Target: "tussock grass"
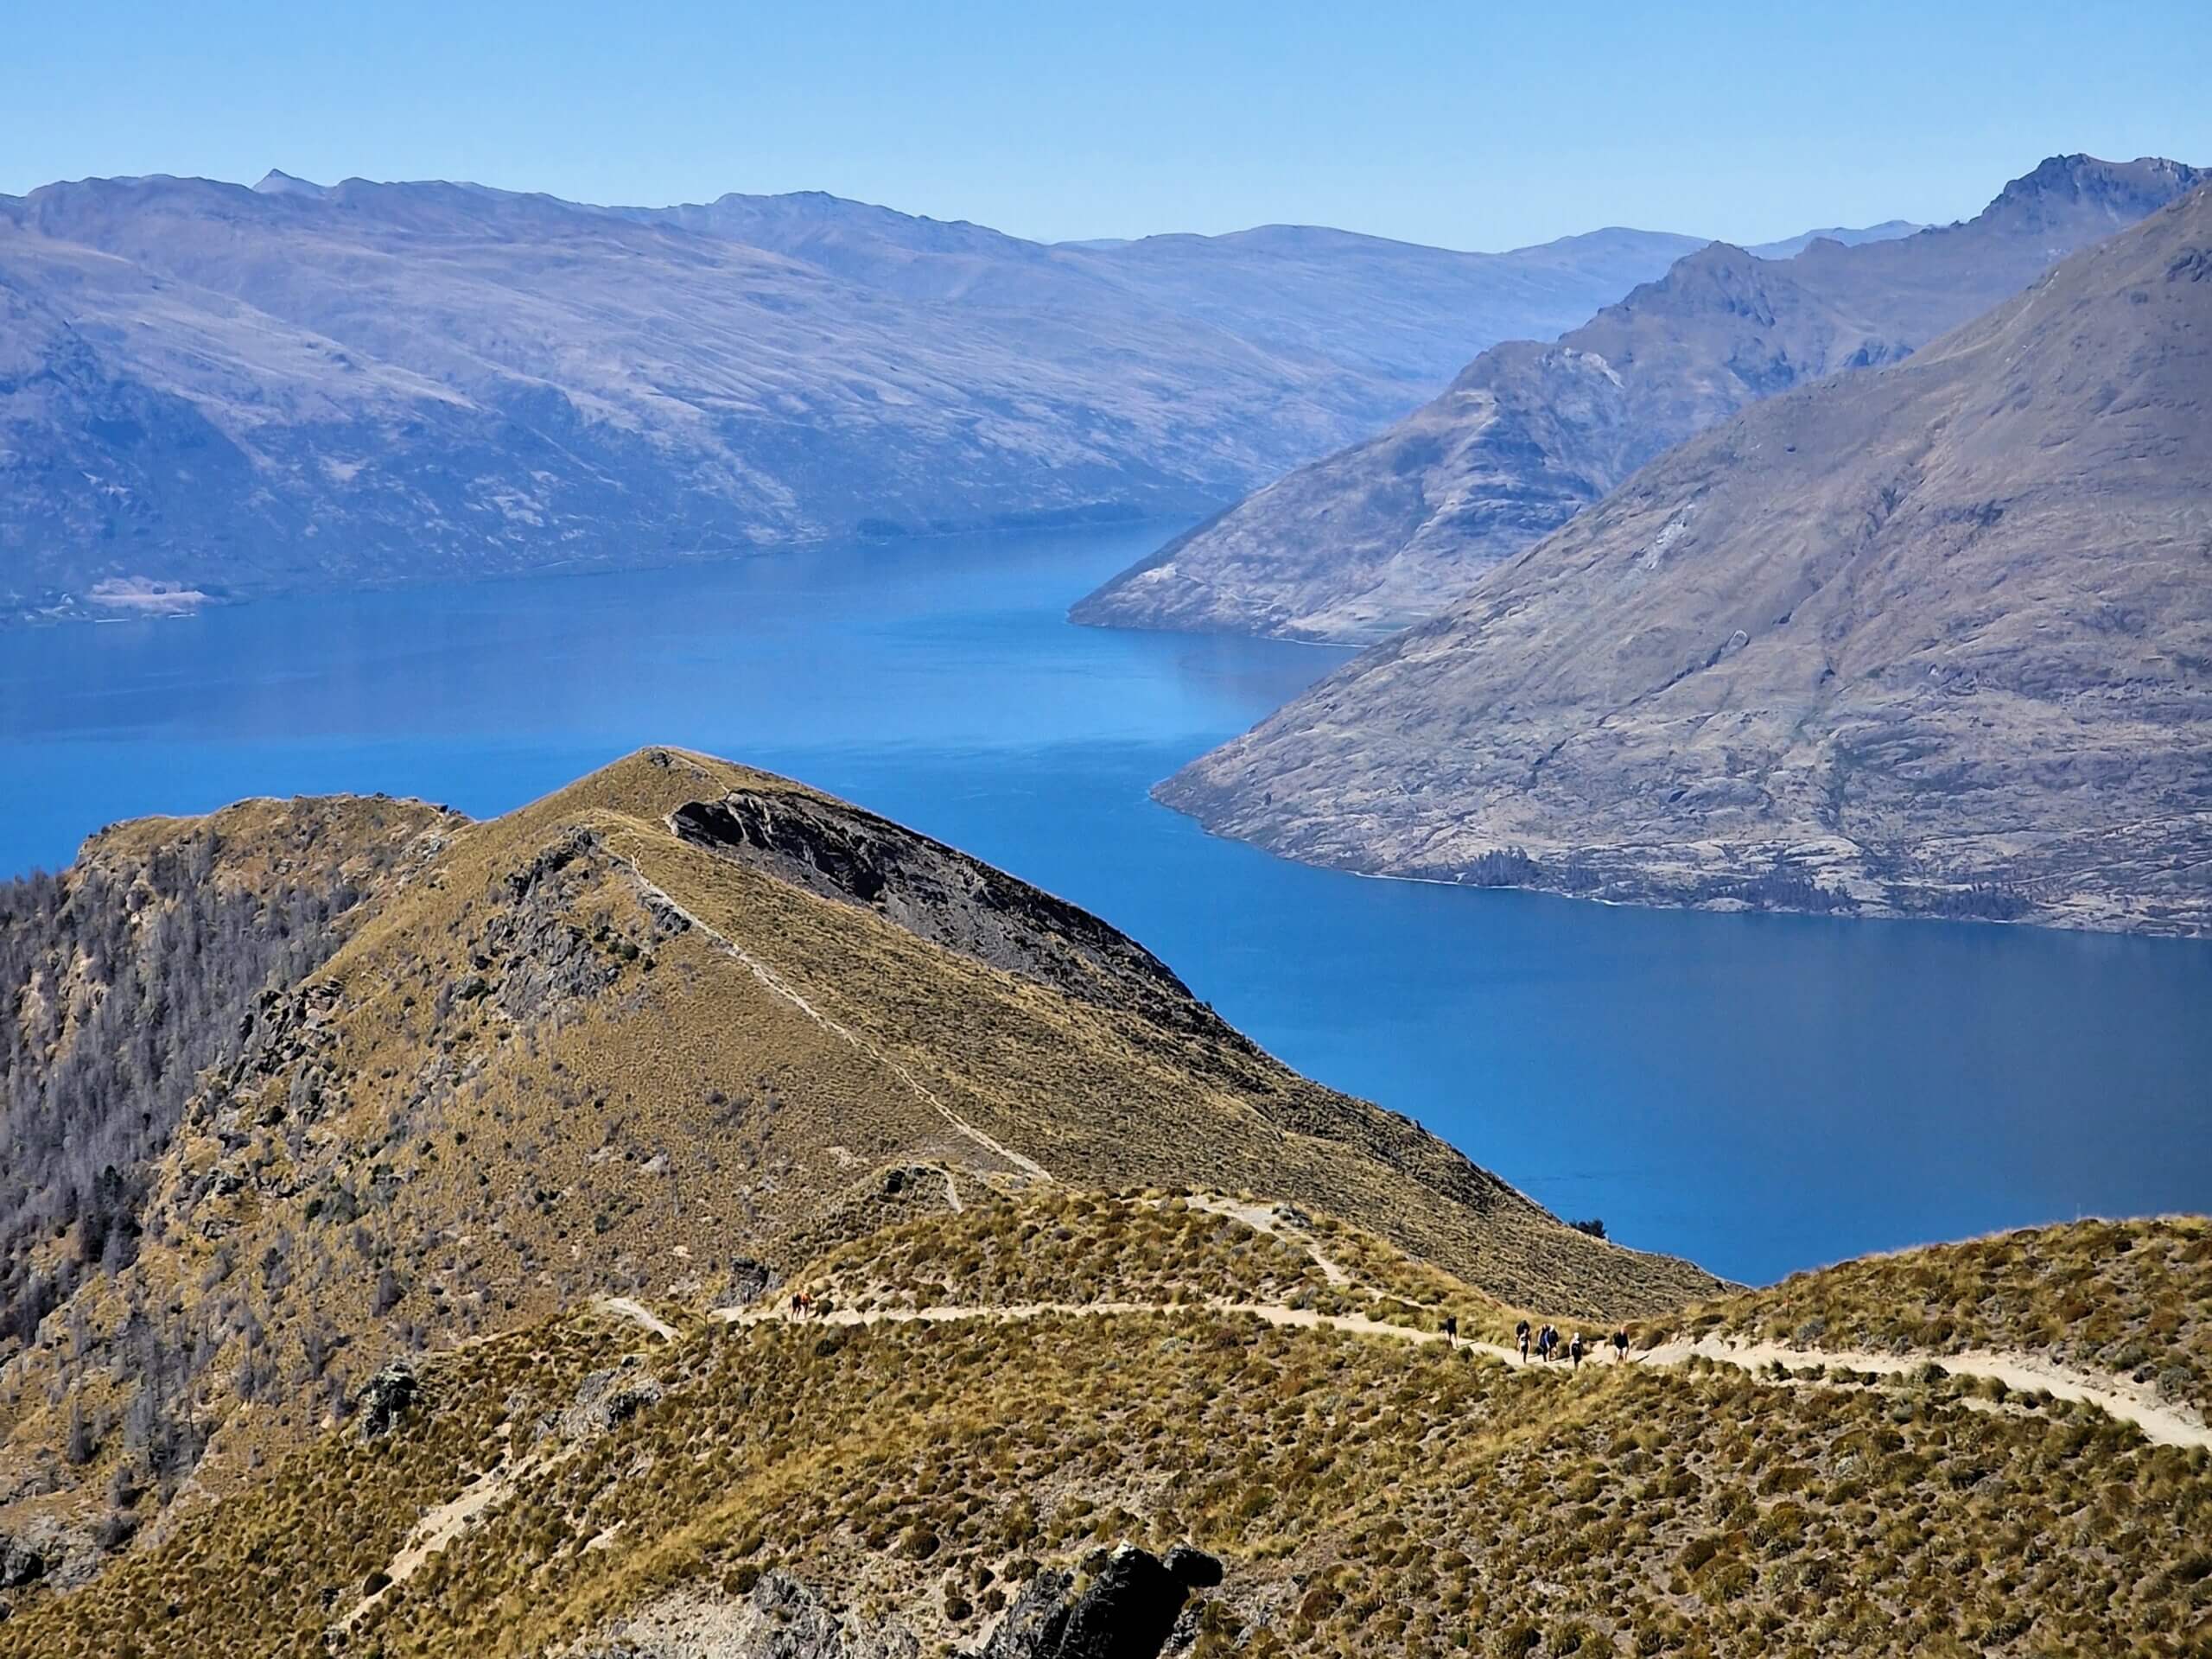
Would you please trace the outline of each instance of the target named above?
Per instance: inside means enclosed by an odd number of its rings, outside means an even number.
[[[562,1441],[560,1407],[639,1332],[582,1318],[478,1346],[430,1368],[422,1405],[383,1441],[333,1435],[82,1592],[0,1623],[0,1656],[309,1654],[418,1518],[505,1457],[515,1490],[410,1579],[391,1586],[329,1651],[385,1656],[582,1651],[639,1609],[741,1599],[774,1569],[860,1617],[896,1617],[928,1643],[973,1644],[994,1608],[1044,1565],[1077,1566],[1104,1543],[1197,1541],[1229,1562],[1196,1653],[2184,1654],[2212,1611],[2212,1466],[2087,1409],[2005,1401],[1943,1376],[1876,1387],[1820,1375],[1782,1387],[1726,1367],[1521,1371],[1462,1351],[1271,1325],[1192,1305],[1164,1312],[945,1325],[688,1326],[677,1344],[639,1348],[631,1370],[656,1378],[658,1396],[604,1433]],[[1294,1250],[1173,1197],[1022,1192],[836,1248],[798,1281],[848,1294],[935,1294],[949,1252],[977,1251],[959,1281],[1017,1302],[1056,1300],[1039,1292],[1224,1282],[1267,1290],[1300,1271]],[[1185,1279],[1163,1274],[1154,1249],[1173,1245]]]
[[[1940,1355],[1973,1349],[2019,1350],[2041,1354],[2073,1369],[2122,1375],[2174,1401],[2212,1412],[2212,1220],[2177,1217],[2131,1221],[2091,1221],[2037,1228],[1852,1262],[1789,1278],[1777,1287],[1700,1306],[1688,1318],[1691,1328],[1813,1347]]]
[[[274,988],[275,1039],[206,1076],[155,1170],[136,1259],[87,1282],[12,1358],[0,1351],[0,1491],[33,1491],[96,1520],[124,1448],[149,1348],[174,1359],[145,1404],[205,1458],[163,1474],[197,1501],[242,1488],[344,1411],[384,1360],[527,1327],[605,1293],[704,1303],[794,1270],[828,1244],[949,1202],[942,1173],[887,1191],[887,1172],[931,1167],[977,1187],[1023,1172],[959,1126],[969,1124],[1073,1187],[1251,1189],[1338,1216],[1493,1295],[1572,1310],[1669,1311],[1719,1284],[1692,1267],[1585,1239],[1406,1120],[1298,1078],[1188,998],[1127,1007],[1088,1001],[926,941],[865,908],[832,900],[674,836],[669,813],[734,790],[804,802],[817,817],[845,810],[797,784],[668,750],[637,755],[502,819],[474,825],[420,808],[321,804],[309,812],[318,865],[341,864],[348,839],[420,827],[423,843],[365,899],[342,946],[301,986]],[[224,816],[228,855],[242,880],[297,874],[300,809],[256,802]],[[111,832],[137,856],[193,826],[165,820]],[[91,1414],[89,1457],[69,1459],[73,1402]],[[1063,1281],[1091,1271],[1046,1252]]]

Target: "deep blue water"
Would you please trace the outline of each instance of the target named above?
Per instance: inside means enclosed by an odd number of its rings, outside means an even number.
[[[1410,1114],[1564,1214],[1603,1217],[1615,1236],[1756,1281],[1859,1251],[2082,1213],[2212,1208],[2212,945],[1980,926],[1669,912],[1368,880],[1297,867],[1206,835],[1147,800],[1149,785],[1278,704],[1339,658],[1314,647],[1073,629],[1065,605],[1162,538],[1158,526],[836,550],[645,573],[524,581],[256,604],[188,620],[0,632],[0,874],[62,864],[92,827],[137,813],[203,810],[245,794],[383,789],[497,813],[648,741],[675,742],[796,774],[944,838],[1100,912],[1154,948],[1235,1023],[1305,1072]]]

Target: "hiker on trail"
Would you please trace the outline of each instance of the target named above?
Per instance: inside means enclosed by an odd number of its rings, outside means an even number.
[[[1447,1344],[1455,1347],[1458,1331],[1458,1322],[1455,1314],[1447,1314],[1443,1320],[1443,1331],[1447,1339]]]
[[[1547,1322],[1538,1334],[1538,1347],[1541,1358],[1548,1365],[1558,1341],[1558,1334],[1554,1327]]]
[[[1629,1345],[1629,1338],[1626,1331],[1624,1327],[1617,1330],[1611,1341],[1615,1351],[1617,1363],[1625,1359]]]
[[[1574,1335],[1569,1346],[1569,1355],[1574,1369],[1578,1371],[1586,1350],[1585,1338],[1579,1330]]]
[[[1529,1321],[1524,1318],[1519,1320],[1515,1329],[1521,1363],[1525,1366],[1529,1357],[1531,1331]]]

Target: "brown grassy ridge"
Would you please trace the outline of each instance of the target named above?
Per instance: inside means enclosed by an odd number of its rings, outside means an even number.
[[[401,1656],[598,1650],[643,1609],[743,1599],[768,1572],[794,1576],[854,1621],[896,1621],[925,1643],[974,1644],[1003,1602],[1044,1565],[1072,1565],[1105,1542],[1193,1541],[1225,1559],[1229,1580],[1205,1611],[1196,1653],[2186,1654],[2212,1614],[2212,1465],[2086,1410],[1981,1399],[1945,1385],[1783,1382],[1720,1369],[1519,1371],[1460,1351],[1264,1325],[1188,1306],[1161,1313],[919,1325],[694,1327],[667,1346],[590,1316],[484,1344],[428,1366],[423,1402],[381,1442],[333,1434],[73,1598],[35,1605],[0,1626],[0,1655],[60,1659],[316,1653],[418,1519],[501,1460],[523,1471],[510,1495],[365,1612],[333,1651]],[[936,1262],[919,1244],[996,1236],[1000,1216],[1127,1235],[1122,1268],[1164,1285],[1147,1251],[1176,1246],[1192,1289],[1277,1283],[1283,1270],[1211,1212],[1156,1198],[1027,1195],[837,1249],[801,1279],[829,1287],[874,1262],[886,1284]],[[605,1433],[571,1441],[556,1424],[576,1385],[628,1348],[660,1395]],[[1073,1258],[1033,1280],[982,1275],[1011,1301],[1062,1282]]]
[[[240,880],[294,869],[302,836],[326,855],[409,828],[420,852],[365,899],[335,956],[280,996],[252,1035],[207,1077],[158,1167],[138,1258],[52,1313],[27,1350],[0,1356],[0,1524],[14,1503],[99,1511],[103,1491],[151,1483],[130,1432],[136,1331],[175,1360],[156,1405],[208,1440],[188,1491],[204,1497],[232,1491],[338,1414],[385,1357],[524,1328],[608,1291],[714,1300],[888,1220],[943,1203],[942,1175],[884,1192],[885,1169],[937,1168],[969,1181],[1023,1173],[953,1122],[961,1120],[1074,1186],[1250,1189],[1340,1215],[1490,1294],[1574,1309],[1659,1313],[1719,1287],[1692,1266],[1586,1239],[1404,1119],[1298,1078],[1174,988],[1090,1001],[918,937],[888,918],[676,837],[666,821],[681,806],[741,791],[838,822],[866,816],[793,782],[671,750],[646,750],[501,819],[478,823],[396,802],[247,803],[219,817]],[[168,819],[117,827],[99,844],[146,856],[200,822]],[[79,1466],[62,1459],[73,1402],[86,1408],[90,1457]]]
[[[1688,1328],[1804,1346],[1942,1355],[1971,1350],[2024,1351],[2080,1371],[2113,1373],[2155,1388],[2165,1397],[2212,1413],[2212,1218],[2183,1216],[2119,1221],[2094,1220],[2035,1228],[1844,1262],[1692,1311]]]

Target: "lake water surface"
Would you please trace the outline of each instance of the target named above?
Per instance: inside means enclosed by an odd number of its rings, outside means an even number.
[[[1563,1214],[1603,1217],[1614,1236],[1755,1281],[1859,1251],[2087,1213],[2212,1209],[2212,945],[2021,929],[1614,909],[1541,896],[1389,883],[1309,869],[1212,837],[1148,801],[1147,787],[1202,749],[1244,728],[1341,658],[1310,646],[1071,628],[1064,607],[1174,527],[844,548],[682,569],[267,602],[182,620],[0,632],[0,874],[65,863],[86,832],[118,817],[207,809],[245,794],[383,790],[498,813],[645,743],[675,742],[794,774],[934,834],[1099,912],[1153,948],[1231,1020],[1298,1069],[1413,1116]]]

